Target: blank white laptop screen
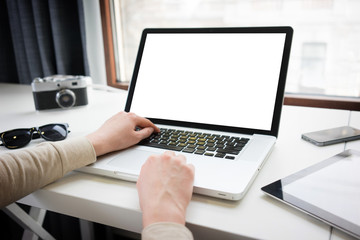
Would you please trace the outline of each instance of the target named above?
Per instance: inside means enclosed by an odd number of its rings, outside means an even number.
[[[282,33],[208,33],[204,34],[194,33],[171,34],[161,33],[152,34],[147,35],[131,106],[131,111],[145,117],[199,123],[265,130],[271,129],[286,34]]]

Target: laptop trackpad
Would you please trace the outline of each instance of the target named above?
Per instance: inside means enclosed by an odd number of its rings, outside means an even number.
[[[134,149],[129,149],[121,152],[115,157],[110,161],[106,165],[114,166],[118,169],[119,169],[133,173],[139,174],[142,166],[148,158],[149,156],[154,154],[154,152],[148,151],[141,149],[137,149],[135,152]]]

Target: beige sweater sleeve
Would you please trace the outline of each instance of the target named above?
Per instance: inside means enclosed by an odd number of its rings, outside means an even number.
[[[87,165],[96,161],[96,155],[92,145],[85,137],[81,137],[58,142],[44,142],[35,147],[16,150],[0,154],[0,208],[1,208],[19,199],[44,186],[60,178],[69,172],[80,167]]]
[[[187,228],[183,225],[177,223],[167,222],[161,222],[157,223],[154,223],[150,225],[143,229],[142,234],[142,240],[165,240],[169,239],[174,240],[193,240],[193,236],[189,229]]]

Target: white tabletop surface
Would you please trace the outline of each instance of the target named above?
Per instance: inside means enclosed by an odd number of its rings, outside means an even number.
[[[360,150],[360,141],[339,144],[323,147],[317,147],[301,139],[301,133],[346,125],[360,128],[360,113],[341,110],[336,110],[288,106],[284,106],[282,116],[278,140],[273,151],[248,192],[242,200],[234,202],[194,194],[190,203],[187,213],[187,225],[192,231],[197,239],[239,239],[240,236],[248,238],[267,239],[352,239],[352,237],[337,230],[333,230],[327,225],[305,214],[275,200],[267,196],[260,191],[261,187],[343,151],[346,147]],[[63,178],[43,188],[24,198],[19,202],[88,220],[136,232],[141,232],[141,215],[136,188],[134,183],[77,172],[72,172]],[[99,127],[105,120],[117,112],[123,110],[126,98],[126,91],[119,91],[109,92],[89,89],[89,104],[83,107],[79,107],[68,110],[58,110],[35,111],[31,87],[26,85],[0,84],[0,132],[14,128],[37,126],[52,122],[69,122],[71,132],[69,137],[84,135]],[[29,145],[31,146],[42,140],[35,140]],[[0,152],[6,151],[2,146]]]

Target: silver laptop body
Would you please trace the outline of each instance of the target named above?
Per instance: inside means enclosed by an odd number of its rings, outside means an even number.
[[[150,119],[163,131],[168,131],[180,139],[189,136],[202,136],[201,140],[194,140],[206,146],[198,149],[192,144],[175,151],[186,156],[187,160],[195,166],[194,192],[223,199],[240,200],[245,194],[272,150],[277,138],[284,93],[285,83],[293,31],[291,27],[248,27],[246,28],[197,28],[175,29],[147,29],[143,31],[133,75],[128,94],[125,110]],[[136,181],[142,165],[150,155],[178,148],[169,146],[181,145],[166,139],[160,138],[151,140],[170,147],[167,149],[151,146],[139,145],[101,157],[96,163],[79,169],[79,171],[131,181]],[[236,148],[240,143],[223,143],[224,139],[230,139],[234,142],[246,139],[246,143],[241,142],[241,148]],[[194,152],[184,150],[193,147]]]

